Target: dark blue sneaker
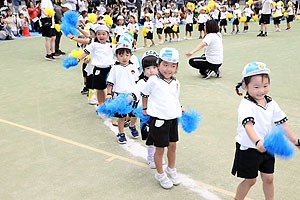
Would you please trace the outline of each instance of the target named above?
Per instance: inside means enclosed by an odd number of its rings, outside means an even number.
[[[129,128],[131,132],[133,138],[135,139],[139,137],[139,134],[137,130],[135,125],[131,126],[130,124],[129,127]]]
[[[119,133],[117,134],[118,142],[118,143],[122,144],[126,144],[127,142],[127,140],[124,133]]]

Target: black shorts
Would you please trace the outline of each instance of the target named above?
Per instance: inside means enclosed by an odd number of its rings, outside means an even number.
[[[199,23],[198,26],[198,31],[204,31],[205,29],[205,24],[203,23]]]
[[[280,24],[281,21],[281,17],[278,17],[274,18],[274,24]]]
[[[145,123],[141,126],[141,132],[142,140],[146,140],[148,138],[149,132],[149,122]],[[152,142],[151,146],[153,144]]]
[[[287,23],[292,22],[294,18],[294,16],[292,15],[288,15],[287,19]]]
[[[250,16],[247,16],[246,22],[250,22],[251,18]]]
[[[159,147],[167,147],[169,146],[169,142],[177,142],[179,138],[178,137],[178,120],[177,118],[169,120],[164,120],[153,117],[150,118],[149,133],[149,137],[152,137],[149,139],[153,139],[154,145],[154,146]]]
[[[157,34],[162,34],[163,30],[163,28],[157,28]]]
[[[106,81],[108,74],[110,71],[111,67],[105,68],[99,68],[95,66],[93,72],[93,89],[103,90],[106,89],[107,86]]]
[[[178,25],[177,27],[177,31],[175,31],[173,30],[174,24],[172,27],[172,33],[180,33],[180,29]]]
[[[117,35],[116,38],[116,42],[119,42],[120,35]]]
[[[144,35],[144,38],[152,40],[150,39],[153,39],[153,32],[151,32],[149,31],[145,37]]]
[[[246,150],[240,150],[240,144],[236,142],[236,148],[235,157],[232,170],[232,175],[236,175],[241,178],[252,179],[257,177],[258,175],[258,171],[263,172],[261,173],[274,174],[275,157],[266,152],[264,153],[260,153],[257,149],[249,148]]]
[[[193,23],[190,23],[186,24],[186,32],[192,32],[193,30]]]
[[[221,19],[220,26],[227,26],[227,20],[225,19]]]
[[[233,25],[239,25],[239,19],[237,18],[235,18],[233,22]]]
[[[138,37],[138,33],[134,33],[134,38],[137,42]]]
[[[96,89],[94,88],[93,87],[93,74],[90,74],[90,75],[86,77],[86,87],[89,89]]]
[[[164,29],[164,33],[172,33],[172,31],[171,27],[167,27]]]
[[[42,29],[42,36],[45,37],[51,37],[56,36],[55,31],[55,29],[53,28],[51,28],[47,26],[43,26]]]
[[[86,73],[85,69],[87,65],[87,64],[83,62],[82,67],[82,71],[83,77],[87,77],[87,71]]]
[[[271,14],[261,14],[261,23],[266,24],[270,24],[270,20]]]

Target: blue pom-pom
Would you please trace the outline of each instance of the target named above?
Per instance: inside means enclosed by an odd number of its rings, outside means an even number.
[[[201,114],[199,113],[195,110],[191,109],[188,107],[187,106],[187,111],[183,112],[181,118],[179,118],[179,123],[183,124],[182,125],[183,130],[188,133],[190,133],[196,130],[197,129],[199,124],[201,120]]]
[[[69,24],[73,27],[76,27],[78,22],[78,19],[80,15],[79,13],[75,11],[70,10],[66,12],[65,12],[63,17],[62,18],[62,22],[65,23]]]
[[[133,114],[139,118],[141,119],[140,127],[141,127],[146,123],[149,121],[150,117],[149,115],[145,116],[142,112],[143,112],[143,110],[142,106],[139,107],[133,110]]]
[[[269,153],[272,155],[274,155],[274,154],[281,157],[288,158],[294,155],[294,150],[293,146],[289,143],[288,138],[285,136],[286,134],[284,130],[284,127],[280,126],[276,126],[272,129],[271,133],[267,134],[264,138],[264,147],[267,151]]]
[[[71,68],[70,67],[78,65],[78,62],[76,57],[72,56],[68,56],[67,58],[63,59],[63,64],[62,62],[63,67],[65,67],[67,69]]]
[[[130,113],[133,110],[132,103],[128,98],[128,94],[119,94],[117,97],[111,100],[111,99],[106,100],[106,101],[97,108],[97,112],[102,113],[108,116],[115,116],[116,113],[121,114],[121,115]]]
[[[76,28],[65,22],[64,21],[61,25],[61,30],[64,34],[66,36],[69,34],[76,35],[74,36],[79,36],[80,34]]]

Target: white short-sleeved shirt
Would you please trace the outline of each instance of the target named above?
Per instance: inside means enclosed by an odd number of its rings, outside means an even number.
[[[244,10],[246,18],[247,17],[251,17],[251,16],[254,12],[249,8],[245,8]]]
[[[131,62],[127,65],[126,66],[122,66],[119,62],[116,62],[112,67],[108,76],[107,80],[107,84],[112,86],[113,87],[112,91],[118,94],[119,93],[130,93],[134,92],[135,84],[136,86],[136,81],[138,81],[139,75],[139,69]]]
[[[156,28],[163,28],[164,26],[164,19],[162,18],[158,19],[157,17],[156,19]]]
[[[139,30],[139,26],[138,23],[133,23],[135,24],[130,23],[127,25],[127,29],[130,31],[136,31],[137,34]]]
[[[187,14],[186,17],[186,22],[187,24],[192,23],[193,23],[193,13],[189,14]]]
[[[280,18],[282,15],[282,8],[280,4],[278,4],[280,5],[276,7],[276,9],[275,13],[277,13]]]
[[[172,25],[179,25],[180,23],[180,17],[178,16],[176,17],[172,17]]]
[[[135,86],[134,90],[133,92],[136,97],[136,101],[138,102],[138,106],[137,107],[143,106],[142,105],[141,94],[142,88],[144,88],[148,80],[148,78],[144,78],[140,80],[139,80]]]
[[[241,13],[240,9],[235,9],[233,12],[233,17],[236,18],[237,18],[237,15],[239,19],[241,17]]]
[[[220,20],[221,19],[226,19],[228,14],[228,11],[224,11],[226,12],[221,12]]]
[[[271,14],[271,6],[272,0],[262,0],[262,14]]]
[[[114,33],[117,35],[122,35],[129,30],[127,28],[124,24],[123,26],[116,26]]]
[[[217,9],[215,9],[212,13],[212,18],[216,20],[219,18],[219,13],[221,12]]]
[[[152,21],[147,22],[149,21],[145,21],[144,23],[144,27],[146,27],[146,28],[149,32],[153,32],[153,25]]]
[[[252,141],[249,137],[244,127],[246,123],[250,121],[254,124],[253,126],[256,133],[259,139],[263,140],[266,135],[270,133],[274,124],[278,125],[283,123],[287,121],[287,117],[285,113],[281,110],[277,103],[269,96],[265,96],[266,106],[264,107],[260,105],[250,96],[246,96],[246,97],[242,99],[238,109],[238,126],[237,131],[238,135],[235,138],[237,142],[241,145],[241,150],[244,150],[248,148],[256,148],[255,144]]]
[[[207,44],[205,53],[206,59],[209,62],[213,64],[222,64],[223,62],[223,50],[222,37],[220,33],[209,33],[204,37],[203,42],[205,42]]]
[[[199,14],[198,19],[198,23],[206,23],[209,18],[210,17],[206,14]]]
[[[165,16],[164,20],[164,24],[168,27],[171,27],[172,25],[172,21],[171,17],[166,18]],[[168,24],[166,23],[171,22]]]
[[[289,6],[291,7],[288,7],[287,12],[288,15],[294,15],[294,11],[293,7]]]
[[[166,81],[162,75],[159,73],[155,76],[151,76],[145,85],[141,92],[142,97],[148,97],[147,111],[148,115],[161,119],[168,120],[177,118],[182,116],[182,111],[181,106],[179,101],[180,89],[180,85],[179,81],[172,77],[171,82]]]
[[[114,56],[114,51],[115,47],[113,44],[109,43],[101,43],[97,41],[95,41],[86,46],[86,47],[84,50],[86,53],[91,55],[91,64],[100,68],[105,68],[109,67],[115,63]]]

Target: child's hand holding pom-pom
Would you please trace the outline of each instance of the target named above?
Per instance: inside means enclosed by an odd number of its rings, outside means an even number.
[[[181,118],[179,118],[179,123],[183,124],[182,125],[183,130],[188,133],[190,133],[196,130],[197,129],[199,124],[201,120],[201,114],[199,113],[195,110],[193,110],[188,107],[187,106],[187,111],[184,111]]]

